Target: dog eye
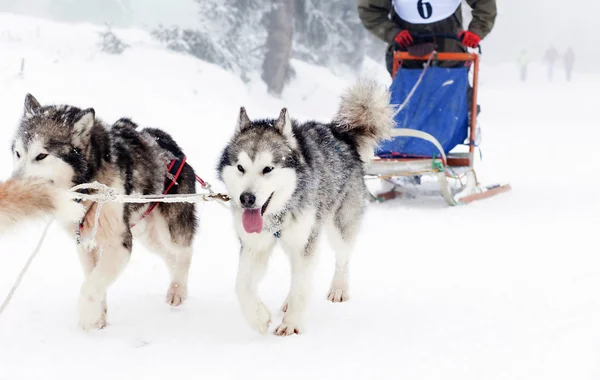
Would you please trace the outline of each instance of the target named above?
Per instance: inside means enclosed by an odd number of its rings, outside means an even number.
[[[40,161],[45,159],[48,155],[49,154],[40,154],[36,157],[36,161]]]
[[[244,168],[240,165],[238,165],[237,168],[241,173],[245,173],[245,172]]]
[[[268,166],[263,169],[263,174],[266,174],[271,172],[271,171],[275,168],[271,167]]]
[[[17,159],[20,159],[21,157],[19,152],[15,152],[16,154]]]

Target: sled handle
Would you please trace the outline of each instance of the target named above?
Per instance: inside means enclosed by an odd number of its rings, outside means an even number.
[[[457,34],[449,33],[427,33],[423,34],[411,34],[416,44],[420,43],[433,42],[437,39],[445,39],[454,40],[460,42],[461,41]],[[483,53],[482,52],[480,43],[477,47],[479,54]],[[394,50],[398,50],[398,46],[396,42],[394,44]]]

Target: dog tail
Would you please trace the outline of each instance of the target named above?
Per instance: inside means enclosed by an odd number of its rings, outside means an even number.
[[[342,95],[339,109],[334,119],[334,124],[338,132],[352,135],[356,138],[358,151],[363,161],[368,161],[373,155],[373,151],[379,142],[390,138],[395,124],[394,120],[395,112],[394,106],[390,104],[390,93],[385,87],[372,80],[360,79]]]
[[[82,219],[84,213],[83,206],[70,199],[68,193],[57,188],[46,181],[39,179],[11,179],[3,183],[0,183],[0,234],[14,227],[20,223],[36,219],[47,215],[55,217],[59,220],[65,222],[73,222]]]

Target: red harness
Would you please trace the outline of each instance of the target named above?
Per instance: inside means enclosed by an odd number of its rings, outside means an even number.
[[[165,188],[163,195],[167,194],[176,183],[186,162],[186,156],[182,156],[184,157],[180,159],[175,159],[171,161],[170,165],[168,167],[168,173],[172,175],[172,180]],[[141,217],[140,221],[142,220],[150,214],[158,204],[157,202],[151,204]],[[136,224],[132,224],[129,228],[133,228]]]
[[[177,184],[177,180],[179,177],[186,163],[186,156],[181,157],[183,158],[177,159],[173,159],[168,167],[168,172],[171,176],[171,180],[170,183],[166,184],[163,194],[164,195],[168,194],[172,187]],[[153,202],[148,208],[141,217],[140,221],[146,217],[155,209],[159,202]],[[202,187],[207,187],[206,183],[198,175],[194,175],[198,183],[199,182]],[[84,225],[82,220],[79,226],[79,235],[81,235]],[[131,224],[130,228],[132,228],[137,224]]]

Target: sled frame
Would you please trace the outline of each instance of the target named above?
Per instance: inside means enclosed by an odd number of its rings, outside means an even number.
[[[427,133],[404,128],[396,128],[393,132],[393,137],[415,137],[427,140],[436,146],[440,152],[440,156],[417,158],[385,158],[373,157],[367,165],[366,172],[368,177],[388,180],[394,177],[411,176],[423,174],[435,174],[439,183],[441,194],[448,205],[453,206],[466,204],[493,196],[510,190],[510,185],[494,185],[482,188],[478,182],[474,167],[474,161],[477,135],[477,102],[480,58],[478,54],[470,53],[434,52],[433,62],[446,61],[461,61],[473,66],[473,85],[468,143],[469,147],[468,153],[451,153],[446,156],[435,138]],[[413,56],[406,52],[397,52],[393,55],[393,78],[400,69],[401,61],[408,60],[428,61],[430,56]],[[467,179],[467,183],[457,190],[453,190],[447,178],[455,178],[453,169],[462,170]],[[374,201],[383,201],[395,198],[397,194],[395,187],[389,192],[372,197]]]

